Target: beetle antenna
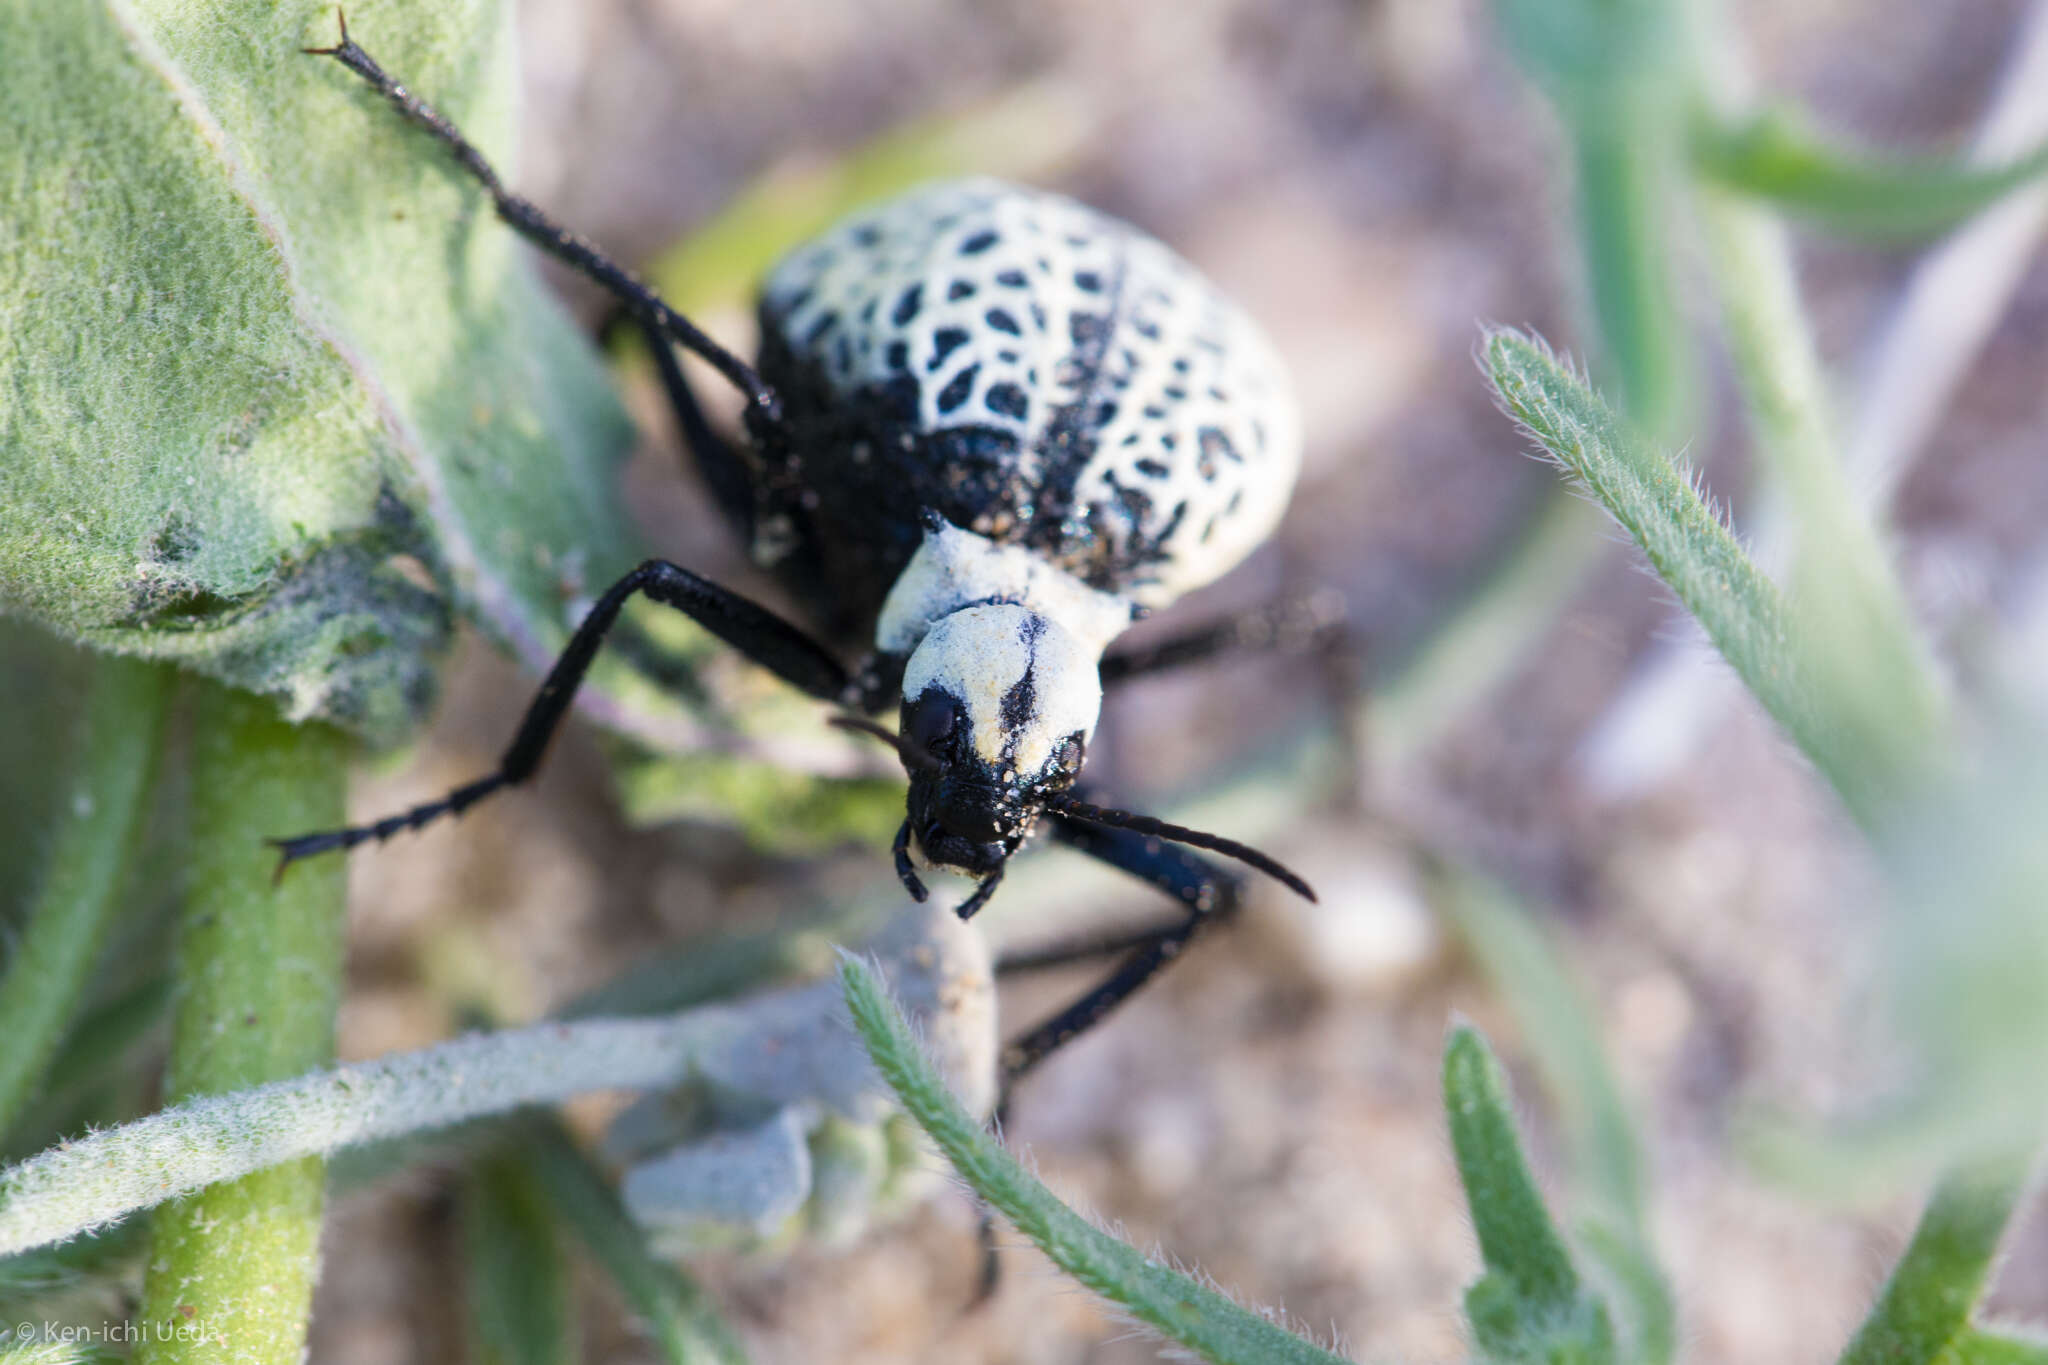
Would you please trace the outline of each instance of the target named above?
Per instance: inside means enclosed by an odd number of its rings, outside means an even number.
[[[908,766],[933,771],[939,770],[941,765],[930,753],[899,734],[863,717],[847,714],[829,716],[827,723],[838,728],[863,734],[880,740],[896,750]]]
[[[1233,858],[1271,876],[1312,903],[1319,899],[1306,881],[1273,858],[1240,842],[1166,822],[1150,816],[1096,806],[1063,793],[1057,793],[1045,799],[1046,808],[1070,819],[1105,827],[1120,828],[1211,851]]]

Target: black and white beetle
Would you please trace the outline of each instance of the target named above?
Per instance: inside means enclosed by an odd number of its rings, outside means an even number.
[[[1177,923],[1090,949],[1129,951],[1110,978],[1005,1049],[1009,1081],[1123,1001],[1238,899],[1237,879],[1176,845],[1209,849],[1252,865],[1313,900],[1308,884],[1271,858],[1231,840],[1084,802],[1073,793],[1106,684],[1238,646],[1304,638],[1326,624],[1289,608],[1207,629],[1136,655],[1104,652],[1134,618],[1224,574],[1269,535],[1290,493],[1299,460],[1298,422],[1275,353],[1251,321],[1161,243],[1071,200],[985,180],[931,184],[850,218],[782,260],[762,288],[759,370],[719,346],[620,267],[511,192],[452,124],[396,82],[347,34],[335,46],[307,51],[336,58],[453,153],[515,231],[611,291],[648,337],[681,430],[712,493],[761,561],[816,608],[832,639],[873,631],[873,651],[851,673],[807,632],[719,586],[664,560],[644,563],[601,595],[558,658],[495,772],[415,809],[368,825],[277,840],[284,862],[417,828],[530,777],[622,604],[636,592],[679,610],[797,689],[853,712],[833,720],[894,744],[910,777],[906,819],[895,840],[896,869],[911,895],[925,899],[919,866],[959,870],[980,880],[957,913],[972,916],[1042,819],[1056,838],[1148,881],[1183,904]],[[670,347],[697,353],[745,395],[746,443],[729,446],[707,424]],[[900,701],[897,732],[863,719]]]

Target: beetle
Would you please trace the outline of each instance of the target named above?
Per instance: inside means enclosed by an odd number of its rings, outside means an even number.
[[[446,148],[519,235],[609,290],[647,337],[678,425],[714,498],[760,562],[816,608],[822,633],[839,640],[871,632],[872,650],[851,670],[811,633],[726,588],[667,561],[646,561],[599,596],[553,665],[495,771],[436,800],[369,824],[275,840],[284,866],[452,816],[533,775],[605,635],[636,592],[682,612],[781,680],[842,711],[832,722],[892,744],[909,775],[906,816],[893,843],[897,875],[916,900],[928,895],[919,870],[957,870],[979,882],[956,909],[966,919],[988,902],[1011,858],[1037,830],[1149,882],[1181,903],[1178,921],[1085,950],[1127,952],[1110,977],[1004,1049],[1004,1088],[1123,1001],[1239,900],[1239,879],[1189,849],[1225,854],[1314,899],[1310,885],[1279,862],[1237,841],[1085,801],[1076,788],[1106,685],[1237,647],[1300,643],[1333,625],[1324,610],[1285,606],[1199,630],[1136,654],[1108,650],[1133,620],[1226,573],[1269,535],[1289,497],[1300,460],[1299,423],[1274,349],[1247,316],[1159,241],[1066,197],[986,180],[937,182],[853,215],[775,265],[761,289],[758,365],[727,351],[615,262],[510,191],[456,126],[382,70],[341,21],[337,44],[305,51],[335,59]],[[728,443],[707,422],[672,347],[696,353],[744,396],[744,441]],[[896,730],[869,719],[895,706]]]

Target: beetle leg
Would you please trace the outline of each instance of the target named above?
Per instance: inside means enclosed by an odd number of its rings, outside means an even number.
[[[510,192],[478,149],[446,117],[389,75],[349,35],[344,21],[335,46],[305,49],[313,55],[331,56],[364,80],[408,121],[445,145],[461,167],[489,193],[499,218],[532,243],[609,291],[639,318],[705,359],[748,398],[747,419],[750,432],[779,431],[783,421],[780,399],[754,368],[704,333],[645,284],[584,239],[557,224],[533,203]]]
[[[1044,970],[1056,969],[1126,953],[1152,942],[1164,933],[1172,932],[1177,925],[1151,925],[1058,942],[1047,946],[1003,953],[995,960],[994,969],[999,978]]]
[[[1185,916],[1176,923],[1136,935],[1123,942],[1097,941],[1096,948],[1129,947],[1130,953],[1105,980],[1007,1046],[1002,1055],[1004,1106],[1013,1085],[1054,1051],[1095,1025],[1172,961],[1193,937],[1235,913],[1241,901],[1242,879],[1184,847],[1129,830],[1092,826],[1048,812],[1054,838],[1155,886],[1178,901]],[[1024,965],[1048,965],[1047,960],[1018,960]]]
[[[1100,678],[1105,687],[1129,679],[1205,661],[1231,653],[1256,651],[1337,653],[1348,649],[1351,642],[1341,594],[1329,591],[1281,601],[1183,632],[1152,645],[1109,653],[1101,661]]]
[[[849,683],[846,671],[818,642],[774,613],[714,583],[666,561],[649,560],[609,588],[587,614],[552,667],[495,772],[454,790],[443,798],[370,824],[270,841],[282,852],[279,873],[294,860],[334,849],[347,849],[371,840],[382,841],[403,830],[416,829],[445,815],[455,815],[503,788],[525,781],[538,767],[606,635],[627,599],[637,592],[684,613],[762,667],[819,700],[837,701]]]
[[[633,315],[654,362],[678,428],[697,473],[745,547],[754,543],[756,491],[763,479],[750,449],[727,442],[708,422],[670,340],[658,326],[641,315]]]

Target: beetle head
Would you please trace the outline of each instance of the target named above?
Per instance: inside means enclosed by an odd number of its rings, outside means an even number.
[[[896,748],[910,776],[907,817],[895,841],[897,871],[907,890],[921,902],[927,894],[914,866],[913,845],[926,863],[980,878],[979,888],[955,909],[965,919],[984,906],[1007,865],[1048,809],[1061,819],[1221,853],[1270,875],[1313,902],[1315,893],[1297,874],[1247,844],[1136,813],[1093,805],[1072,794],[1101,703],[1099,651],[1090,650],[1050,618],[1017,604],[986,603],[954,610],[931,628],[905,663],[899,728],[895,733],[861,716],[836,716],[834,724],[877,737]]]
[[[958,610],[936,623],[906,663],[899,734],[910,779],[907,815],[915,843],[929,862],[984,878],[994,875],[1026,839],[1049,797],[1074,785],[1102,702],[1097,657],[1049,618],[1016,604],[987,604]]]

